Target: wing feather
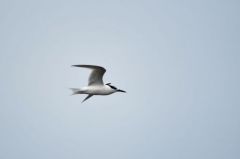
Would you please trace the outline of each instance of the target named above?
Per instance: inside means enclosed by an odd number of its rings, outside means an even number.
[[[79,67],[88,68],[92,70],[92,71],[89,77],[88,81],[88,85],[101,85],[105,84],[103,82],[103,76],[106,71],[106,69],[100,66],[92,65],[71,65],[75,67]]]

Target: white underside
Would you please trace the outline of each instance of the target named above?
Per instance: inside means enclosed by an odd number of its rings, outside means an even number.
[[[99,95],[109,95],[117,91],[112,89],[108,86],[104,85],[94,85],[90,86],[92,85],[81,88],[79,94],[84,94]]]

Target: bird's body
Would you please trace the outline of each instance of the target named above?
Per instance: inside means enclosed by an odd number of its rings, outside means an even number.
[[[78,89],[76,93],[73,94],[85,94],[100,95],[109,95],[115,92],[115,90],[111,89],[112,88],[107,85],[96,85],[92,86],[86,86],[79,89]]]
[[[111,85],[111,83],[104,84],[102,79],[104,74],[106,71],[106,69],[100,66],[90,65],[72,65],[75,67],[82,67],[92,69],[92,71],[89,77],[88,84],[88,86],[83,87],[79,89],[75,88],[71,88],[73,92],[73,95],[78,94],[88,94],[88,95],[83,101],[83,102],[88,99],[94,95],[109,95],[116,92],[126,92],[115,87]]]

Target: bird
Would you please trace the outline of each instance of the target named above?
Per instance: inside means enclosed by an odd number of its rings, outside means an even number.
[[[72,95],[83,94],[87,94],[87,96],[82,102],[82,103],[89,99],[90,98],[95,95],[109,95],[118,92],[126,93],[126,91],[119,89],[109,83],[104,84],[103,79],[103,77],[106,71],[107,70],[103,67],[95,65],[86,65],[80,64],[82,65],[72,65],[72,67],[77,67],[86,68],[91,70],[91,72],[88,79],[88,86],[87,86],[80,88],[69,88],[73,91]]]

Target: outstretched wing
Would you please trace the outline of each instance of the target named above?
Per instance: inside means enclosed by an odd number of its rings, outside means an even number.
[[[89,77],[88,81],[88,85],[101,85],[105,84],[103,82],[103,76],[106,71],[106,69],[100,66],[90,65],[71,65],[75,67],[79,67],[88,68],[92,70],[92,71]]]

